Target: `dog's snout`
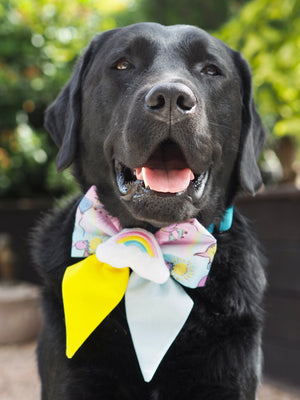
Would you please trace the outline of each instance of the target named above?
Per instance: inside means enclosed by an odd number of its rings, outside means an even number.
[[[184,84],[180,83],[162,83],[157,85],[150,89],[145,98],[145,105],[146,109],[150,111],[154,111],[162,117],[169,118],[170,114],[176,116],[183,116],[191,112],[195,109],[197,100],[193,92],[189,87]]]

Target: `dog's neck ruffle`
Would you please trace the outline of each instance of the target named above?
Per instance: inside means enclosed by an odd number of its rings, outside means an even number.
[[[159,229],[154,235],[140,228],[122,229],[118,219],[109,215],[98,199],[96,187],[92,187],[81,200],[76,213],[71,252],[73,257],[84,257],[82,261],[67,268],[64,275],[62,287],[66,327],[66,353],[69,358],[73,356],[89,336],[125,296],[126,316],[134,347],[144,380],[149,383],[161,361],[186,322],[193,307],[193,301],[183,287],[197,288],[205,285],[216,250],[216,238],[195,219]],[[230,229],[232,218],[232,211],[228,211],[220,226],[223,231]]]

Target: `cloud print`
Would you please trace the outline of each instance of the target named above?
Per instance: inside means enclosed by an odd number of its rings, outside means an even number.
[[[96,256],[100,262],[106,263],[116,268],[122,268],[129,267],[141,277],[159,284],[162,284],[166,282],[170,276],[169,270],[165,263],[161,251],[158,257],[152,257],[135,245],[128,245],[121,243],[117,243],[111,238],[103,243],[99,244],[96,250]]]

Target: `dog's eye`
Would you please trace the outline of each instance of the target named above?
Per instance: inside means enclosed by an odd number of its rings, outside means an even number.
[[[205,66],[202,70],[201,73],[212,76],[220,75],[221,74],[219,68],[214,65],[209,65]]]
[[[118,70],[127,70],[131,68],[132,68],[132,64],[126,59],[121,59],[115,64],[115,68]]]

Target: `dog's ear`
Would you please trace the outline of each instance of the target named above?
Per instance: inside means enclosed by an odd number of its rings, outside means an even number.
[[[76,145],[78,138],[78,132],[80,128],[81,120],[81,87],[85,74],[88,70],[94,58],[95,52],[96,40],[93,40],[77,63],[71,79],[62,90],[54,102],[47,108],[45,115],[45,127],[50,134],[56,144],[60,148],[56,160],[56,166],[58,171],[62,171],[70,165],[74,159],[76,151]]]
[[[235,52],[234,60],[241,78],[241,92],[243,100],[242,123],[241,136],[240,140],[238,165],[239,169],[239,182],[242,189],[247,193],[254,195],[262,185],[262,179],[260,171],[257,165],[257,161],[263,149],[266,135],[261,119],[255,108],[252,92],[252,78],[250,68],[246,60],[242,57],[240,53]]]

